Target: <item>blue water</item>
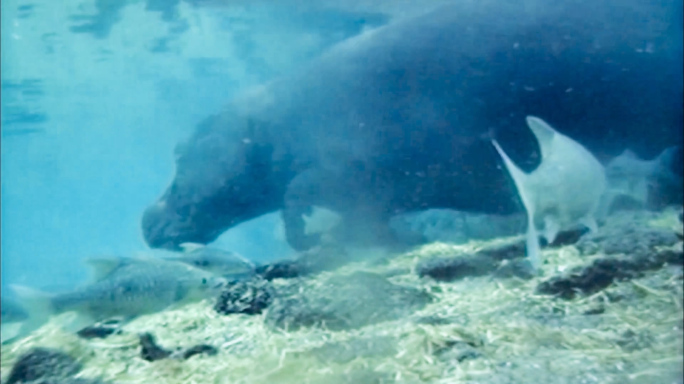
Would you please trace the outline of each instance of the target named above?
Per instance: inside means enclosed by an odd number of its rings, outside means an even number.
[[[8,284],[22,284],[46,289],[67,288],[87,280],[88,271],[80,260],[86,257],[109,254],[128,256],[146,249],[139,227],[142,210],[158,198],[173,177],[173,149],[176,143],[188,135],[200,120],[220,109],[230,96],[251,85],[261,83],[300,64],[337,41],[360,32],[365,26],[385,23],[384,16],[369,14],[350,14],[260,6],[214,7],[211,2],[175,1],[120,2],[92,1],[38,1],[8,0],[2,3],[2,293],[6,294]],[[216,243],[259,261],[288,256],[293,250],[273,236],[277,216],[271,215],[225,233]]]

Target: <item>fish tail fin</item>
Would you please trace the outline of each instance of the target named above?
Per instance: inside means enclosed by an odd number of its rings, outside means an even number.
[[[8,322],[4,321],[0,323],[0,343],[3,344],[8,343],[14,340],[20,336],[22,327],[23,326],[21,322]]]
[[[535,271],[539,270],[541,266],[541,249],[538,234],[535,225],[533,217],[534,217],[534,212],[529,210],[528,215],[528,227],[526,235],[526,251],[527,257],[532,266]]]
[[[28,314],[28,318],[23,323],[18,336],[24,336],[45,324],[53,313],[52,298],[50,294],[29,287],[18,285],[9,285],[16,294],[25,310]]]
[[[679,146],[672,146],[664,150],[658,155],[656,159],[658,163],[665,167],[671,166],[675,160],[678,152],[682,150]]]

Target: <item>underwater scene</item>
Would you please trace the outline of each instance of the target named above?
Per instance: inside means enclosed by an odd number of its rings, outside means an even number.
[[[5,0],[1,1],[1,317],[0,384],[226,383],[231,384],[684,384],[684,5],[681,0]]]

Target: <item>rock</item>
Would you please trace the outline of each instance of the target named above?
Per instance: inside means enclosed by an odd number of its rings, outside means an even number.
[[[609,255],[616,254],[637,255],[642,256],[654,251],[657,246],[670,246],[680,241],[676,233],[670,229],[662,228],[650,227],[644,224],[642,220],[627,219],[625,221],[601,227],[597,233],[592,234],[588,234],[581,239],[576,245],[581,254],[588,255],[601,252]]]
[[[625,256],[604,257],[596,260],[588,266],[575,268],[568,273],[553,277],[543,282],[537,286],[537,293],[556,295],[561,298],[569,300],[574,298],[578,292],[587,295],[597,292],[609,286],[616,280],[626,280],[640,277],[644,271],[660,269],[665,264],[683,265],[684,261],[684,256],[681,250],[664,250],[659,252],[655,251],[647,255],[640,254]]]
[[[19,357],[12,369],[8,378],[5,384],[25,383],[32,382],[41,379],[49,379],[54,380],[66,378],[79,372],[82,367],[75,359],[65,353],[58,350],[38,347],[40,348],[34,348]]]
[[[216,355],[218,351],[216,348],[210,345],[200,344],[187,348],[177,348],[174,350],[169,350],[162,347],[157,344],[154,336],[150,333],[144,333],[140,335],[139,334],[141,346],[141,356],[143,359],[151,362],[167,358],[178,359],[182,359],[184,360],[198,354],[206,354],[212,356]]]
[[[301,287],[291,290],[296,293],[278,297],[266,313],[266,324],[283,329],[295,330],[304,327],[321,326],[335,331],[354,329],[381,322],[395,320],[409,315],[422,308],[431,301],[431,296],[422,290],[396,285],[379,275],[367,272],[357,272],[349,275],[329,277],[325,283]]]
[[[552,243],[547,245],[549,247],[556,248],[565,246],[575,244],[586,234],[589,232],[588,228],[583,227],[570,230],[562,231],[558,233],[558,234]]]
[[[258,266],[255,270],[256,275],[260,276],[264,279],[269,281],[278,278],[283,278],[285,279],[299,277],[304,275],[307,273],[305,269],[301,264],[294,260],[284,260],[278,261],[266,265]]]
[[[103,339],[113,334],[121,334],[122,330],[120,328],[122,324],[117,318],[112,320],[104,321],[84,328],[80,330],[75,334],[80,337],[86,339],[98,338]]]
[[[224,290],[218,298],[214,308],[218,313],[226,315],[237,313],[242,313],[250,315],[259,314],[272,303],[273,290],[268,281],[259,279],[254,279],[242,282],[241,281],[230,283],[228,287]]]
[[[430,277],[438,281],[449,282],[472,276],[480,276],[488,274],[496,270],[499,265],[499,261],[489,256],[478,254],[473,255],[468,255],[445,258],[437,258],[429,260],[420,264],[417,268],[418,273],[420,277]]]
[[[139,336],[141,347],[141,356],[144,360],[152,362],[158,360],[164,359],[169,357],[173,352],[165,349],[159,346],[156,342],[154,336],[150,333],[144,333]]]
[[[630,352],[641,350],[648,348],[652,346],[656,339],[652,333],[647,329],[642,330],[628,330],[624,332],[618,337],[615,340],[615,344],[619,345],[623,350]]]
[[[522,259],[503,260],[494,273],[494,277],[501,278],[511,278],[515,277],[526,280],[532,278],[537,275],[537,272],[532,265],[528,258]]]
[[[420,264],[417,268],[419,276],[423,277],[427,276],[439,281],[449,282],[459,280],[466,277],[482,276],[493,273],[495,277],[502,278],[518,277],[524,279],[535,277],[535,272],[525,256],[525,239],[516,239],[502,244],[498,244],[485,247],[473,254],[466,254],[449,257],[441,257],[428,260]],[[577,242],[586,231],[585,228],[560,232],[553,243],[548,247],[559,247]]]
[[[449,340],[444,345],[439,347],[434,350],[434,355],[444,361],[453,361],[462,362],[466,360],[476,359],[482,356],[482,353],[477,349],[477,345],[475,343],[471,343],[458,340]]]
[[[589,265],[575,268],[567,273],[553,277],[539,284],[536,290],[540,293],[556,295],[564,299],[573,299],[577,293],[592,294],[607,287],[617,280],[625,280],[641,277],[645,271],[657,270],[666,264],[683,265],[684,259],[681,249],[658,249],[662,247],[670,247],[681,241],[677,234],[671,229],[654,227],[649,227],[645,222],[656,217],[654,212],[622,212],[611,216],[606,224],[595,233],[584,235],[576,245],[579,251],[585,255],[600,253],[607,255],[594,261]]]
[[[210,356],[218,355],[218,351],[214,346],[204,344],[200,344],[193,347],[187,349],[183,351],[181,355],[183,359],[187,359],[195,355],[200,354],[206,354]]]
[[[338,268],[354,260],[343,248],[343,247],[336,243],[331,241],[303,252],[299,253],[296,260],[283,260],[257,267],[255,270],[256,275],[260,276],[264,279],[269,281],[278,278],[282,278],[286,279],[304,276]]]
[[[491,258],[498,261],[515,259],[516,258],[521,258],[525,257],[525,239],[517,239],[516,240],[510,241],[503,244],[498,244],[485,247],[476,252],[477,254]]]

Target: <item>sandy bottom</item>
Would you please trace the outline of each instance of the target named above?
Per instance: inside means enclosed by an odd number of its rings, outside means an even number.
[[[421,311],[401,320],[377,324],[350,331],[335,332],[324,329],[303,329],[293,332],[274,329],[264,324],[264,315],[220,315],[213,311],[211,301],[206,301],[139,318],[123,327],[124,333],[101,340],[83,340],[59,329],[60,318],[56,318],[26,338],[2,347],[1,372],[4,381],[18,356],[35,346],[58,348],[78,359],[85,367],[77,377],[98,377],[114,383],[298,383],[526,383],[681,383],[683,363],[683,299],[681,267],[666,267],[634,280],[616,283],[594,295],[568,301],[535,294],[535,287],[544,279],[590,261],[572,246],[544,251],[543,276],[529,280],[478,277],[451,283],[442,283],[418,277],[414,269],[419,262],[431,257],[476,249],[489,243],[474,242],[462,245],[435,243],[379,263],[353,263],[333,272],[322,273],[312,279],[324,279],[333,274],[345,274],[360,270],[390,274],[392,283],[423,288],[436,299]],[[208,343],[219,350],[216,356],[198,355],[186,360],[164,360],[149,362],[141,359],[137,333],[152,332],[160,345],[170,348]],[[643,225],[679,227],[675,212],[667,211],[659,219]]]

